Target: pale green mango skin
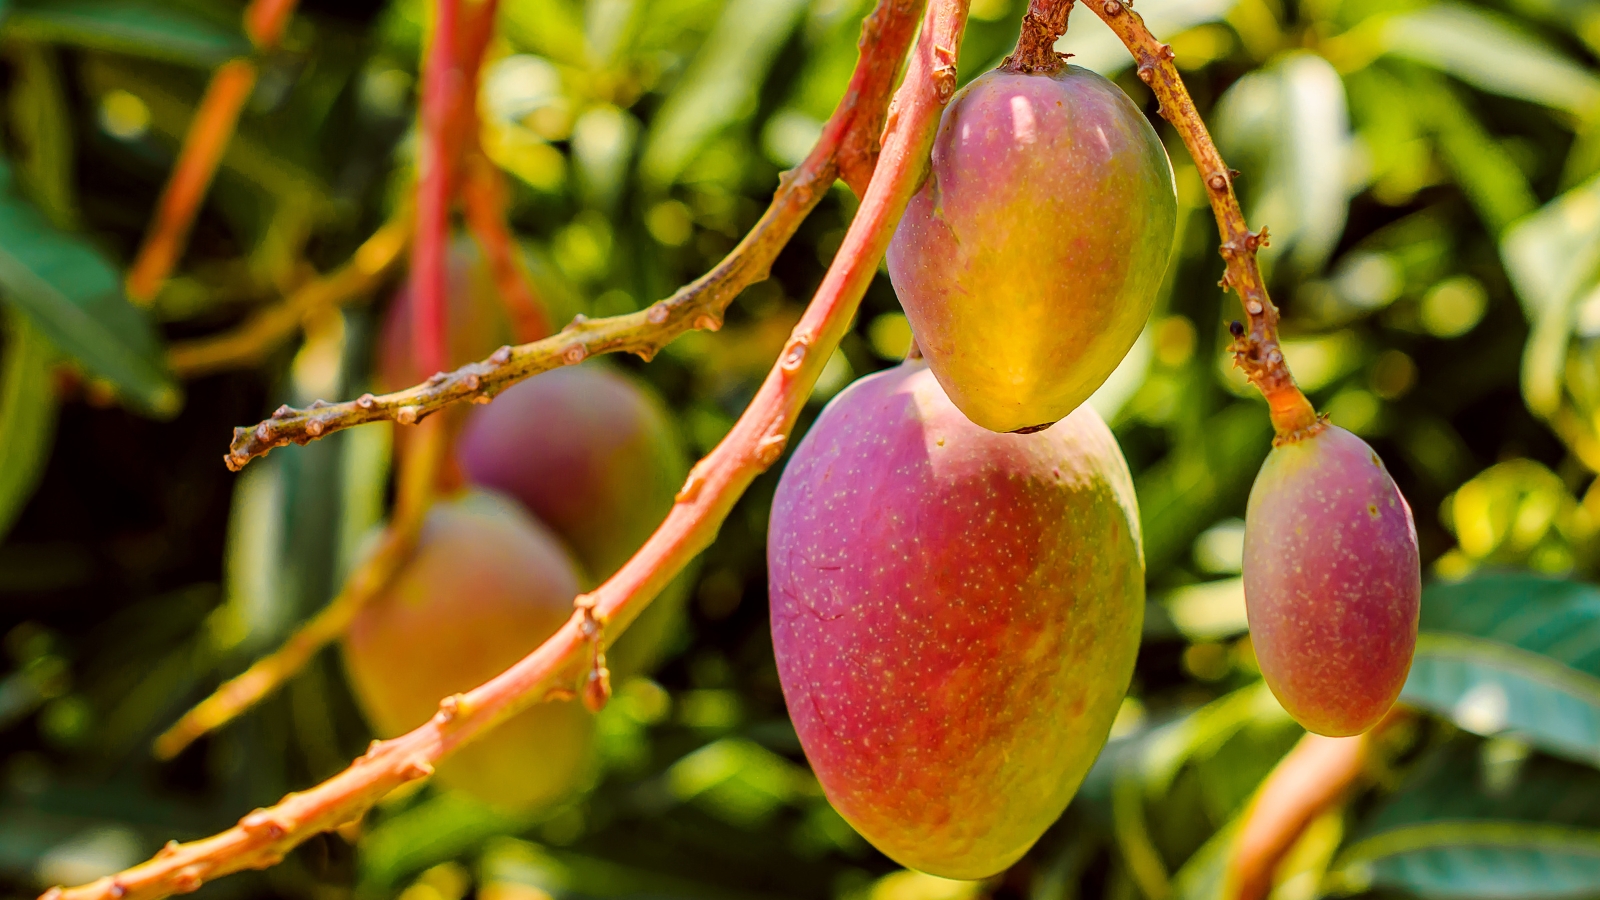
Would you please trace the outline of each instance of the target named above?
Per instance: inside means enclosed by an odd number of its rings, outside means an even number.
[[[1170,161],[1146,117],[1119,88],[1094,72],[1068,65],[1054,75],[990,71],[960,90],[944,113],[933,148],[929,177],[908,206],[888,251],[888,269],[921,351],[954,405],[976,424],[999,433],[1030,429],[1062,419],[1091,395],[1124,358],[1149,317],[1168,263],[1176,225],[1176,198]]]
[[[375,732],[393,738],[422,724],[436,713],[441,698],[479,686],[532,651],[567,622],[580,585],[577,570],[557,538],[508,498],[474,490],[457,499],[435,503],[425,521],[414,556],[395,575],[384,592],[362,609],[340,644],[345,667],[358,702]],[[595,719],[579,702],[565,701],[537,704],[511,718],[480,739],[461,748],[437,767],[436,780],[514,814],[547,806],[582,788],[591,777]]]

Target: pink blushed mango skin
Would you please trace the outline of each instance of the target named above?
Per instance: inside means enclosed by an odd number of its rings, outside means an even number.
[[[1143,562],[1135,497],[1126,464],[1105,423],[1087,405],[1048,430],[1030,435],[997,434],[974,425],[952,405],[926,366],[912,363],[859,380],[830,403],[799,446],[783,474],[772,508],[768,548],[773,641],[786,704],[807,756],[832,805],[869,841],[900,864],[943,877],[986,878],[1015,862],[1062,813],[1103,744],[1130,679],[1139,642],[1144,600]]]
[[[637,551],[670,511],[689,470],[686,453],[673,430],[666,407],[648,388],[613,368],[595,361],[547,372],[508,388],[489,405],[474,408],[456,446],[456,458],[467,481],[510,495],[567,542],[594,581],[606,579]],[[618,680],[649,669],[680,625],[690,579],[683,577],[674,580],[619,637],[609,652],[609,665]]]
[[[533,650],[567,621],[579,586],[577,571],[557,539],[507,498],[472,491],[459,499],[438,503],[428,512],[414,557],[394,576],[387,589],[360,612],[342,642],[343,659],[358,701],[374,730],[385,738],[417,727],[434,715],[442,698],[478,686]],[[581,787],[590,772],[594,719],[579,703],[568,701],[537,704],[498,726],[492,733],[460,749],[438,767],[436,779],[508,812],[521,812],[551,804]]]
[[[1176,198],[1170,161],[1145,116],[1119,88],[1094,72],[1068,65],[1054,75],[990,71],[960,90],[943,115],[927,181],[911,201],[888,250],[888,270],[922,352],[954,404],[975,423],[1005,433],[1051,423],[1067,415],[1098,388],[1126,355],[1150,314],[1169,259],[1176,222]]]
[[[1244,590],[1252,641],[1264,679],[1284,708],[1309,731],[1328,736],[1357,735],[1376,723],[1393,704],[1406,681],[1416,644],[1421,591],[1418,546],[1411,510],[1374,451],[1355,434],[1328,424],[1319,433],[1275,447],[1261,468],[1248,500],[1243,563]]]

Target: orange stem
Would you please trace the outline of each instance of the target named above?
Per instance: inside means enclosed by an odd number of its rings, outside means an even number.
[[[283,34],[299,0],[252,0],[244,15],[244,26],[247,34],[258,49],[265,51],[273,49],[281,39]]]
[[[258,76],[254,61],[237,59],[225,63],[215,72],[185,136],[176,164],[162,195],[146,239],[128,272],[125,289],[130,299],[143,306],[152,302],[182,255],[200,205],[207,192]],[[244,29],[258,50],[269,51],[277,45],[297,4],[297,0],[253,0],[244,13]]]
[[[151,227],[126,279],[126,293],[136,304],[149,305],[167,279],[185,246],[196,215],[237,124],[238,117],[256,82],[257,70],[253,61],[237,59],[225,63],[215,72],[185,136],[176,164],[161,197]]]

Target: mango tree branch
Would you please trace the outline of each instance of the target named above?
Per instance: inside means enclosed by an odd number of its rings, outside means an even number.
[[[904,207],[925,173],[927,157],[942,109],[956,89],[954,60],[966,19],[965,0],[934,0],[890,116],[881,157],[861,205],[820,288],[752,402],[722,442],[694,468],[671,513],[638,553],[602,586],[578,599],[573,616],[554,636],[502,674],[472,691],[443,699],[435,717],[407,735],[376,743],[346,771],[304,793],[288,795],[276,806],[251,813],[226,832],[187,844],[171,843],[149,862],[81,887],[49,890],[41,900],[150,900],[196,889],[207,881],[239,870],[269,866],[311,835],[359,818],[375,801],[398,786],[430,775],[435,764],[454,750],[551,693],[570,695],[575,672],[582,669],[596,623],[613,638],[696,554],[709,545],[737,498],[755,477],[778,459],[800,409],[849,324],[877,268]],[[914,14],[914,0],[902,0],[891,7],[891,18]]]
[[[340,306],[370,293],[402,260],[411,235],[413,219],[409,204],[404,205],[357,249],[350,259],[332,272],[301,285],[280,302],[260,310],[237,327],[227,332],[172,344],[168,352],[168,365],[177,376],[190,379],[226,369],[254,366],[299,331],[305,320],[325,309]]]
[[[784,176],[766,212],[747,235],[717,266],[667,299],[635,313],[595,320],[576,320],[559,334],[515,347],[502,347],[486,360],[433,376],[426,383],[394,393],[335,404],[315,403],[305,410],[284,409],[251,428],[236,428],[225,462],[235,472],[255,457],[289,443],[303,444],[338,430],[384,419],[410,425],[450,404],[467,400],[484,403],[512,384],[539,373],[602,353],[633,352],[647,359],[672,340],[692,329],[717,330],[726,306],[746,287],[767,278],[772,262],[836,178],[841,177],[859,194],[866,188],[862,176],[876,160],[879,135],[904,48],[915,31],[914,0],[881,0],[863,23],[862,54],[844,95],[807,159]]]
[[[1233,172],[1223,162],[1179,75],[1170,46],[1155,39],[1139,15],[1121,0],[1083,0],[1121,39],[1135,58],[1138,77],[1149,85],[1159,101],[1161,115],[1174,126],[1195,161],[1205,185],[1222,240],[1220,251],[1227,265],[1221,284],[1238,292],[1249,323],[1234,327],[1234,361],[1266,398],[1279,439],[1317,426],[1319,420],[1309,402],[1296,386],[1283,357],[1277,334],[1278,311],[1269,297],[1257,259],[1257,249],[1267,243],[1267,231],[1250,232],[1232,186]]]
[[[172,172],[161,196],[150,229],[126,276],[125,289],[130,299],[141,305],[152,302],[182,254],[195,217],[235,129],[240,114],[255,85],[258,73],[256,62],[242,58],[228,61],[216,70],[187,130]],[[296,5],[296,0],[252,0],[244,15],[245,30],[258,51],[270,51],[279,40]]]

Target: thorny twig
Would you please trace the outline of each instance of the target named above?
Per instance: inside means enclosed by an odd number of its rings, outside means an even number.
[[[243,869],[269,867],[310,836],[360,818],[373,803],[397,787],[430,775],[435,764],[455,749],[553,692],[569,692],[590,645],[583,624],[592,619],[612,638],[695,556],[709,544],[733,505],[755,476],[776,461],[819,374],[847,328],[876,270],[903,209],[923,175],[940,112],[955,90],[954,58],[967,17],[965,0],[935,0],[888,120],[887,141],[859,209],[818,292],[752,402],[722,442],[693,469],[670,514],[637,554],[604,584],[579,600],[573,615],[557,633],[507,671],[470,692],[445,698],[433,719],[408,734],[373,744],[368,753],[339,775],[303,793],[286,796],[278,805],[246,815],[234,829],[188,844],[169,843],[153,860],[78,888],[52,888],[41,900],[149,900],[195,890],[205,882]],[[879,120],[861,105],[886,94],[878,85],[891,81],[918,18],[917,0],[882,0],[868,21],[856,79],[819,144],[830,156],[848,129]]]
[[[289,443],[301,444],[349,427],[387,419],[410,425],[454,402],[486,402],[510,385],[539,373],[604,353],[633,352],[647,359],[690,329],[717,330],[727,305],[747,286],[765,279],[775,258],[836,178],[841,178],[860,195],[879,152],[877,138],[883,126],[885,106],[901,57],[869,52],[874,47],[906,46],[911,36],[899,14],[912,0],[884,1],[864,20],[862,41],[863,53],[842,100],[806,160],[785,175],[766,212],[740,243],[714,268],[667,299],[635,313],[594,320],[577,319],[557,335],[515,347],[503,347],[485,360],[433,376],[426,383],[398,392],[334,404],[318,402],[303,410],[285,408],[251,428],[236,428],[225,462],[235,472],[254,458]]]
[[[148,233],[126,277],[125,288],[129,298],[140,305],[152,302],[181,256],[196,215],[236,127],[240,113],[255,87],[258,69],[254,60],[240,58],[226,62],[215,71],[182,143],[175,165],[161,196]],[[253,0],[244,13],[244,28],[258,51],[269,51],[277,44],[296,5],[296,0]]]
[[[1257,249],[1267,243],[1267,230],[1250,232],[1231,184],[1236,173],[1225,165],[1180,77],[1171,47],[1154,38],[1138,14],[1123,0],[1081,0],[1111,28],[1130,50],[1137,64],[1137,76],[1151,88],[1160,103],[1160,114],[1173,125],[1191,154],[1203,179],[1222,240],[1220,251],[1226,262],[1222,285],[1238,292],[1247,315],[1248,325],[1241,323],[1233,330],[1235,362],[1267,399],[1278,442],[1291,441],[1320,427],[1320,420],[1292,378],[1279,346],[1277,333],[1278,311],[1268,295],[1257,259]]]

